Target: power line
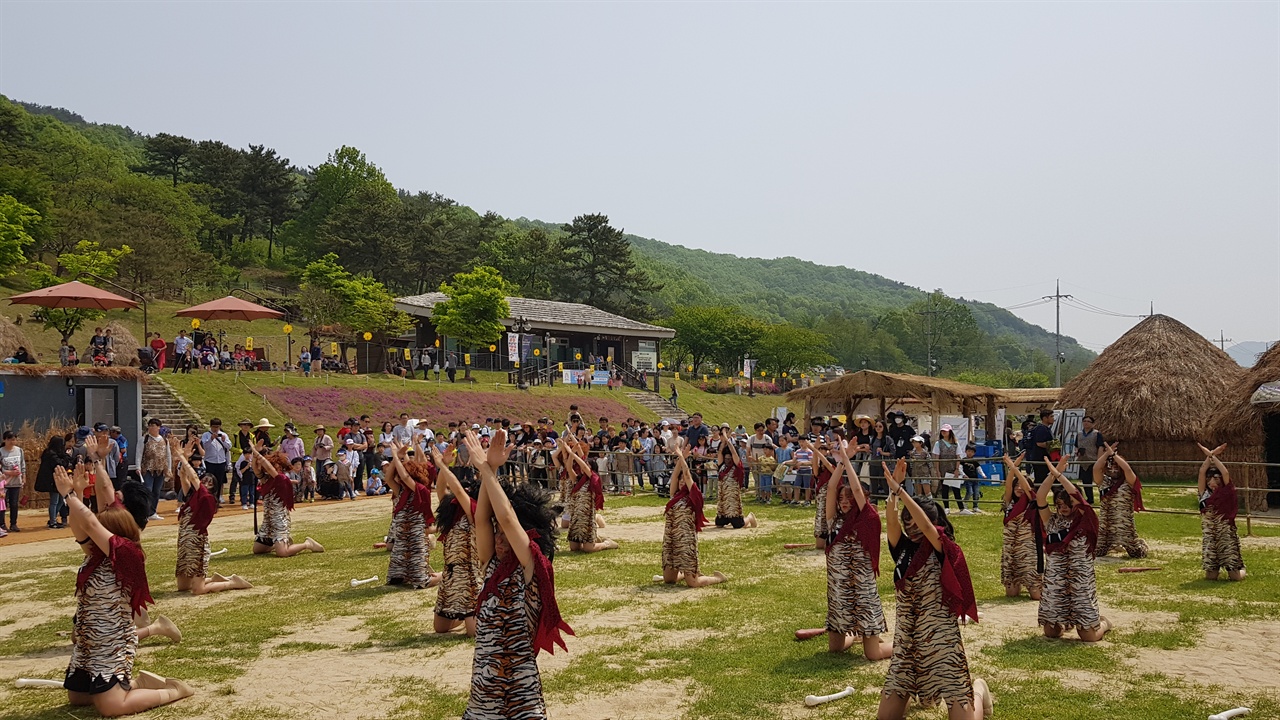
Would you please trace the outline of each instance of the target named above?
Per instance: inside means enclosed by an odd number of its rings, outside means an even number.
[[[1060,281],[1055,280],[1055,294],[1051,296],[1044,296],[1044,300],[1054,299],[1055,303],[1055,387],[1061,387],[1061,367],[1064,360],[1060,347],[1061,339],[1060,325],[1061,315],[1060,311],[1061,307],[1061,300],[1066,299],[1071,299],[1072,295],[1065,295],[1060,292]]]

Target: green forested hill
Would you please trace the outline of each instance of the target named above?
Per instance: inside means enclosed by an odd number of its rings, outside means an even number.
[[[715,363],[732,368],[747,354],[769,364],[777,373],[834,362],[846,367],[936,373],[1000,385],[1043,384],[1053,375],[1053,335],[997,307],[949,298],[863,271],[788,258],[743,258],[682,247],[632,235],[610,225],[607,214],[586,212],[563,224],[481,213],[441,194],[398,190],[371,159],[354,147],[342,146],[316,165],[296,163],[264,144],[235,149],[216,139],[192,139],[170,134],[142,135],[125,126],[90,122],[73,111],[0,98],[0,279],[15,291],[60,281],[90,269],[148,297],[197,301],[252,282],[300,309],[305,321],[338,332],[400,332],[391,310],[373,316],[303,282],[308,266],[320,264],[327,279],[350,275],[362,301],[432,291],[461,272],[482,265],[496,267],[511,292],[528,297],[587,303],[611,312],[674,326],[679,337],[716,343]],[[1071,377],[1093,355],[1066,338],[1064,377]],[[675,354],[683,351],[678,341],[664,346]],[[667,362],[684,364],[684,356],[672,355]],[[700,352],[682,348],[694,363]]]

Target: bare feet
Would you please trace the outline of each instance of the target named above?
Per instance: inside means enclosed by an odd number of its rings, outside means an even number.
[[[428,583],[426,587],[429,588],[434,587],[439,585],[442,579],[442,573],[431,573],[429,577]]]
[[[306,537],[304,543],[307,549],[316,553],[323,553],[325,550],[323,546],[312,538],[310,537]]]
[[[758,527],[758,521],[753,513],[749,513],[744,522],[744,527],[754,528]]]
[[[156,674],[146,671],[139,671],[134,674],[132,681],[133,687],[139,689],[162,690],[168,688],[166,679]]]
[[[993,711],[994,698],[985,680],[979,678],[973,679],[973,685],[975,704],[979,704],[982,709],[982,718],[992,717]]]
[[[809,629],[799,629],[795,631],[795,637],[797,641],[806,641],[826,634],[827,630],[824,628],[811,628]]]

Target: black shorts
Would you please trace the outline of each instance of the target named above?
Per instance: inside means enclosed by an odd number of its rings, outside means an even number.
[[[93,695],[104,693],[117,685],[121,685],[127,690],[131,689],[130,684],[115,676],[105,678],[101,676],[91,677],[86,669],[81,668],[66,673],[64,681],[64,687],[67,691]]]
[[[736,529],[740,529],[744,527],[745,519],[741,516],[729,518],[729,517],[717,515],[714,520],[716,527],[722,527],[729,525]]]

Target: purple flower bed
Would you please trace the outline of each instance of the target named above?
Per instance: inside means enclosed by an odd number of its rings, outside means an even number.
[[[544,414],[561,423],[567,415],[570,404],[577,404],[585,419],[592,421],[602,416],[616,420],[631,416],[630,410],[621,403],[606,397],[549,397],[520,393],[485,392],[481,391],[439,392],[431,396],[407,390],[390,390],[323,387],[319,388],[264,388],[260,390],[271,404],[296,423],[338,425],[348,418],[368,414],[378,422],[397,419],[400,412],[407,412],[412,417],[426,417],[434,424],[444,425],[451,420],[483,421],[487,417],[504,417],[514,421],[535,421]]]

